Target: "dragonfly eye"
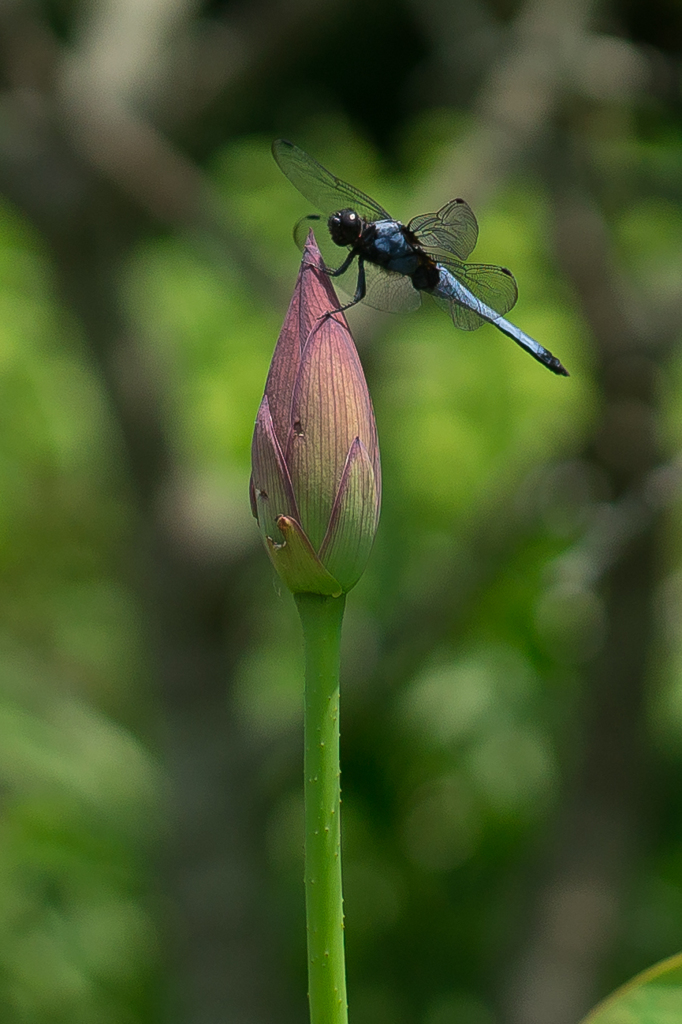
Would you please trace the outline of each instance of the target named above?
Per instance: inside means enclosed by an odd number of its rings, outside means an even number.
[[[340,246],[350,245],[357,241],[362,233],[363,223],[362,219],[353,209],[344,209],[331,215],[328,221],[328,226],[333,242]]]

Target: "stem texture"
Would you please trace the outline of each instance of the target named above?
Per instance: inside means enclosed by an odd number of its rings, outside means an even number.
[[[336,598],[307,593],[295,595],[303,630],[305,650],[305,758],[304,762],[305,826],[305,883],[310,1016],[311,1024],[347,1024],[340,833],[339,698],[340,637],[346,595]]]

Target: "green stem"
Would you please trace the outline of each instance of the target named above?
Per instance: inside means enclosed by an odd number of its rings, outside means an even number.
[[[310,1015],[311,1024],[347,1024],[340,835],[339,698],[340,643],[345,597],[335,598],[306,593],[295,595],[304,634],[306,674],[305,693],[305,881]]]

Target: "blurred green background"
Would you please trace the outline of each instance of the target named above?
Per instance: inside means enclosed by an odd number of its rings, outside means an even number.
[[[299,262],[290,229],[308,208],[270,158],[271,139],[287,136],[404,220],[464,196],[481,223],[475,259],[510,266],[521,288],[512,320],[551,349],[572,373],[556,379],[491,327],[459,333],[433,304],[402,318],[357,307],[349,315],[375,403],[384,467],[384,507],[371,565],[348,601],[342,687],[343,812],[349,991],[352,1024],[572,1024],[616,983],[682,946],[682,506],[680,502],[682,251],[682,9],[676,0],[365,0],[211,0],[11,0],[0,7],[0,1020],[14,1024],[300,1024],[307,1019],[302,871],[302,650],[296,612],[263,553],[247,499],[252,425]]]

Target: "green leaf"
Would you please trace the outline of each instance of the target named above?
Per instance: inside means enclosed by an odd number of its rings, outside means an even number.
[[[584,1020],[581,1024],[678,1024],[682,1019],[682,954],[678,954],[652,967],[638,975],[597,1006]]]

